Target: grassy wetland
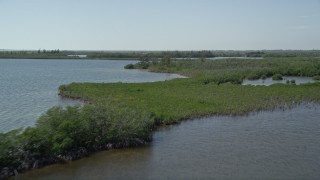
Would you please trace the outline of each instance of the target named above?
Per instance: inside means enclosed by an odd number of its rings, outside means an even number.
[[[140,68],[155,72],[165,72],[178,73],[188,77],[166,81],[146,83],[73,83],[60,86],[59,92],[62,97],[85,100],[87,103],[83,106],[70,107],[66,108],[55,107],[39,118],[35,127],[31,127],[24,130],[16,130],[0,134],[0,169],[4,169],[1,174],[12,175],[16,172],[39,167],[49,164],[77,159],[96,151],[144,144],[151,140],[151,133],[157,125],[178,123],[182,120],[212,115],[245,115],[252,111],[269,110],[277,108],[287,108],[303,102],[320,102],[320,82],[300,85],[290,84],[276,84],[269,86],[246,86],[240,85],[244,79],[257,79],[271,77],[277,74],[284,76],[305,76],[318,78],[320,74],[320,59],[311,57],[277,58],[268,58],[256,60],[251,59],[191,60],[172,60],[169,55],[159,59],[146,59],[136,64],[131,65],[130,68]]]
[[[320,60],[311,58],[303,59],[288,59],[241,60],[240,60],[238,59],[214,60],[205,60],[173,61],[169,59],[164,59],[154,62],[147,62],[149,71],[160,72],[167,72],[178,73],[190,77],[190,78],[172,80],[161,82],[127,84],[129,83],[108,83],[104,84],[88,83],[74,83],[60,87],[60,92],[61,96],[83,99],[87,100],[93,103],[98,102],[111,102],[115,106],[121,106],[125,105],[126,107],[143,109],[154,115],[155,119],[155,123],[164,124],[169,124],[178,122],[181,120],[199,116],[214,115],[238,115],[245,114],[252,111],[271,109],[279,107],[286,107],[306,101],[320,101],[319,91],[320,83],[297,85],[286,85],[276,84],[268,87],[262,86],[244,86],[240,85],[244,78],[253,79],[257,79],[267,77],[271,77],[275,74],[281,74],[287,76],[303,76],[316,77],[320,72]],[[138,63],[137,68],[141,67]]]

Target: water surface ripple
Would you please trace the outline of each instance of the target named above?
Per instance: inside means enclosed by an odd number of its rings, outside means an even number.
[[[39,116],[53,106],[60,105],[70,105],[76,103],[73,101],[60,99],[58,95],[58,87],[63,84],[67,84],[73,82],[142,82],[159,81],[179,77],[178,75],[170,74],[162,74],[136,70],[127,70],[122,68],[127,64],[136,62],[134,61],[118,61],[88,60],[47,60],[43,59],[39,60],[25,59],[0,59],[0,132],[6,132],[13,129],[30,126],[33,126]]]
[[[289,110],[278,110],[253,113],[248,116],[224,117],[212,117],[181,122],[181,124],[159,129],[153,134],[153,142],[146,147],[124,149],[101,152],[86,158],[64,165],[54,165],[20,175],[20,179],[291,179],[320,179],[320,130],[320,106],[315,104],[304,104]]]

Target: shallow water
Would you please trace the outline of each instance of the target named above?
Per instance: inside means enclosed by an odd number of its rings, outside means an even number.
[[[162,128],[156,131],[153,136],[153,141],[150,145],[138,148],[131,148],[101,152],[86,158],[64,165],[55,165],[32,171],[19,175],[16,179],[209,179],[320,179],[320,130],[320,106],[313,104],[304,104],[289,110],[279,110],[254,113],[247,116],[226,117],[226,116],[206,118],[186,121],[178,125]]]
[[[228,59],[246,59],[261,60],[265,58],[262,57],[213,57],[209,58],[203,58],[204,59],[209,60],[213,60]],[[202,59],[202,58],[172,58],[175,60],[197,60]]]
[[[312,77],[308,77],[292,76],[285,76],[284,75],[283,80],[272,80],[271,76],[270,78],[254,80],[251,80],[245,79],[242,84],[243,85],[261,85],[270,86],[270,85],[279,83],[282,84],[286,84],[286,82],[287,80],[292,81],[290,80],[295,80],[295,84],[300,85],[298,84],[311,83],[315,82]]]
[[[23,127],[32,126],[40,115],[45,112],[50,108],[57,105],[72,105],[76,102],[64,99],[60,99],[58,95],[58,87],[63,84],[74,82],[145,82],[166,80],[178,77],[178,75],[170,74],[164,74],[152,73],[144,71],[134,70],[127,70],[122,68],[127,64],[136,62],[134,61],[119,61],[85,60],[50,60],[44,59],[40,60],[24,59],[0,59],[0,132],[5,132],[14,129]]]

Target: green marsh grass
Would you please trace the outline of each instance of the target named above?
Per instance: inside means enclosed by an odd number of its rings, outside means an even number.
[[[81,107],[53,108],[39,118],[35,127],[31,127],[24,130],[16,130],[6,133],[0,133],[0,169],[10,167],[12,171],[24,163],[48,157],[58,157],[62,154],[67,154],[71,151],[85,148],[89,151],[101,150],[110,143],[123,147],[140,144],[149,140],[152,131],[156,125],[177,123],[185,119],[213,115],[243,115],[253,111],[270,110],[277,108],[286,108],[304,102],[320,102],[320,83],[296,85],[288,84],[279,84],[268,86],[245,86],[241,85],[244,78],[255,79],[270,77],[276,74],[281,74],[285,76],[301,76],[316,77],[320,76],[320,58],[276,58],[270,59],[249,60],[245,59],[208,60],[164,61],[157,61],[143,62],[144,64],[133,65],[134,68],[147,68],[151,71],[158,72],[175,72],[191,78],[177,79],[167,81],[146,83],[74,83],[60,86],[59,91],[61,96],[69,98],[78,98],[90,103]]]
[[[267,59],[232,59],[210,60],[203,59],[195,60],[173,61],[166,63],[159,61],[150,62],[148,69],[154,72],[169,72],[182,74],[191,78],[149,83],[105,83],[101,84],[93,83],[72,83],[59,89],[62,96],[84,99],[94,102],[100,100],[131,108],[136,107],[146,110],[155,115],[156,123],[162,123],[167,124],[179,122],[180,120],[194,117],[210,115],[234,115],[245,114],[252,111],[269,109],[280,107],[288,106],[305,101],[319,101],[320,97],[319,92],[319,84],[309,84],[296,86],[288,85],[273,85],[269,87],[261,86],[244,86],[240,85],[245,78],[252,79],[271,77],[276,74],[280,74],[288,76],[307,76],[311,77],[320,75],[320,60],[317,58],[271,58]]]

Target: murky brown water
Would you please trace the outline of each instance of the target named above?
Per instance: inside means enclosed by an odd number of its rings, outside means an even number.
[[[22,174],[16,179],[320,179],[320,105],[308,104],[296,107],[290,110],[254,113],[248,116],[234,117],[215,117],[186,121],[180,124],[160,129],[154,133],[153,142],[148,146],[137,148],[116,150],[101,152],[86,158],[64,165],[54,165]]]

